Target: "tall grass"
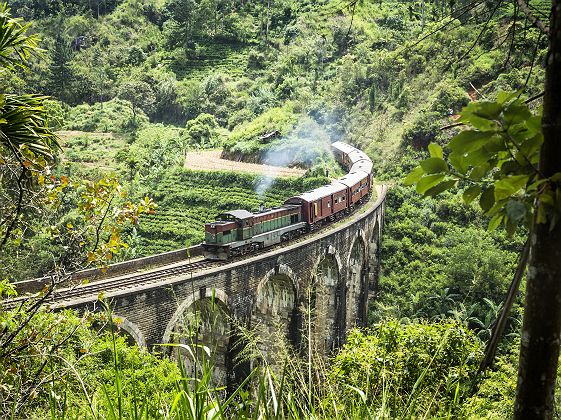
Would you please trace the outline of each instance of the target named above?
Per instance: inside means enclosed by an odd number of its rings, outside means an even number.
[[[445,330],[430,355],[410,355],[423,359],[416,365],[417,375],[412,382],[402,370],[411,367],[396,364],[406,350],[393,347],[384,354],[372,354],[373,360],[363,353],[369,349],[350,342],[338,355],[327,356],[317,349],[314,336],[313,307],[302,308],[305,318],[302,334],[304,344],[296,350],[285,337],[284,327],[279,324],[275,330],[274,337],[276,354],[266,357],[263,351],[264,344],[257,329],[250,329],[236,319],[226,318],[220,303],[213,296],[203,305],[194,305],[176,330],[175,343],[169,344],[170,356],[174,358],[181,374],[172,393],[163,401],[155,402],[138,382],[124,387],[125,379],[117,343],[117,333],[110,307],[105,305],[109,326],[112,373],[111,380],[87,397],[88,410],[78,410],[61,401],[51,404],[50,418],[76,418],[76,412],[83,418],[120,420],[169,419],[301,419],[455,418],[458,414],[464,392],[465,371],[470,369],[467,358],[444,370],[441,376],[435,376],[433,370],[442,368],[445,352],[455,345],[452,330]],[[238,345],[243,344],[235,361],[238,365],[249,362],[252,370],[234,386],[227,388],[226,377],[216,374],[217,369],[223,368],[219,352],[223,347],[220,342],[224,318],[231,327],[230,333],[237,337]],[[382,345],[390,349],[393,336],[380,337]],[[350,369],[351,374],[341,375],[338,369]],[[351,339],[361,334],[354,332]],[[389,329],[379,334],[388,334]]]

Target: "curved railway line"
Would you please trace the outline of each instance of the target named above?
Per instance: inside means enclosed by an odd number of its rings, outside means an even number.
[[[249,253],[235,256],[225,259],[217,258],[205,248],[205,258],[194,261],[190,258],[173,263],[151,268],[147,271],[124,273],[94,280],[90,283],[83,283],[56,289],[40,300],[57,307],[67,306],[79,300],[90,299],[102,293],[114,294],[124,290],[159,283],[175,277],[193,274],[218,267],[235,263],[307,240],[352,218],[359,214],[371,204],[373,193],[379,188],[373,188],[372,163],[365,153],[344,143],[338,142],[332,144],[338,163],[350,170],[346,176],[327,185],[290,199],[299,200],[303,219],[294,225],[294,230],[306,221],[311,227],[309,232],[288,241],[283,237],[279,237],[271,244]],[[14,307],[31,298],[28,294],[3,303],[7,307]],[[268,234],[266,229],[262,236]],[[346,195],[339,197],[344,191]],[[262,213],[256,213],[258,218]],[[346,205],[341,208],[341,203]],[[207,246],[206,241],[202,246]],[[344,213],[348,216],[342,217]]]
[[[299,243],[337,226],[343,222],[347,222],[367,209],[377,198],[373,196],[368,202],[354,210],[348,217],[326,224],[313,232],[283,243],[244,256],[240,256],[227,261],[204,259],[193,261],[188,260],[183,262],[170,264],[155,268],[145,272],[128,273],[109,277],[92,282],[55,290],[44,302],[62,308],[74,300],[102,293],[111,293],[135,287],[157,283],[163,280],[187,274],[192,274],[237,262]],[[22,296],[4,303],[6,308],[12,308],[29,298],[29,296]]]

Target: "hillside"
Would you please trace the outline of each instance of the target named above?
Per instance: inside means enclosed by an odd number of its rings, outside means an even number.
[[[330,142],[341,140],[365,150],[373,161],[376,180],[389,185],[379,279],[369,310],[369,328],[352,332],[343,348],[316,360],[303,348],[281,354],[287,367],[281,378],[260,366],[248,384],[259,384],[258,389],[239,391],[225,418],[509,418],[514,403],[525,283],[516,295],[494,366],[479,378],[476,371],[511,282],[529,230],[524,225],[510,233],[482,211],[484,200],[465,200],[473,183],[484,177],[460,172],[454,187],[433,197],[425,197],[402,180],[427,157],[448,159],[450,140],[474,123],[484,127],[485,112],[462,119],[462,109],[474,101],[492,102],[512,91],[522,99],[512,120],[535,123],[541,109],[548,40],[522,12],[518,2],[281,0],[257,2],[242,0],[73,0],[65,2],[12,1],[10,13],[32,24],[27,32],[39,34],[43,54],[31,54],[28,65],[3,73],[3,93],[48,95],[45,105],[47,126],[59,134],[61,149],[37,183],[36,201],[23,210],[20,227],[6,240],[8,252],[0,253],[0,295],[7,283],[56,271],[74,270],[73,257],[92,265],[98,256],[87,252],[92,241],[113,243],[105,263],[171,250],[201,242],[204,224],[226,209],[279,205],[289,196],[326,183],[325,170],[334,178],[342,172],[329,151]],[[223,393],[201,380],[196,385],[181,379],[183,366],[145,355],[100,333],[105,343],[78,325],[79,338],[61,350],[85,378],[53,384],[53,392],[40,394],[20,415],[59,416],[129,418],[114,412],[114,400],[136,407],[138,394],[144,399],[146,418],[183,418],[193,394],[205,415],[225,401]],[[1,164],[0,207],[16,209],[18,179]],[[489,150],[469,156],[469,149],[461,157],[474,159],[489,182],[498,180],[502,168],[487,166]],[[145,203],[137,226],[117,211],[129,201]],[[552,0],[529,0],[528,7],[540,20],[547,21]],[[92,189],[102,191],[109,184],[118,186],[114,197],[82,201]],[[102,227],[85,238],[73,236],[88,217]],[[109,366],[119,360],[128,372],[123,389]],[[15,390],[19,372],[8,370],[9,381],[0,374],[0,385]],[[250,344],[255,337],[243,321],[237,333]],[[286,167],[272,177],[254,172],[267,166]],[[508,209],[520,222],[526,214],[517,202]],[[111,230],[105,218],[117,214],[118,229]],[[110,203],[103,215],[91,209]],[[245,358],[259,360],[248,348]],[[68,314],[69,324],[83,325]],[[33,354],[46,353],[39,343]],[[82,362],[81,352],[95,355]],[[298,291],[301,306],[307,291]]]

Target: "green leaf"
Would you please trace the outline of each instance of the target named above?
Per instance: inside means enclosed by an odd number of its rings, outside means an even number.
[[[488,131],[484,131],[464,130],[453,138],[448,145],[449,149],[454,152],[459,154],[463,154],[471,152],[480,148],[484,146],[494,134],[494,132]]]
[[[507,235],[510,237],[514,234],[518,225],[518,222],[510,218],[506,218],[506,227]]]
[[[503,112],[504,120],[510,125],[525,121],[531,117],[532,115],[527,105],[521,104],[514,102],[507,107]]]
[[[475,181],[479,181],[487,174],[490,169],[489,165],[485,164],[485,165],[478,166],[474,168],[473,169],[470,173],[469,177],[470,179]]]
[[[455,153],[451,153],[448,158],[450,163],[456,170],[462,174],[466,174],[469,168],[469,166],[465,160],[465,158],[463,154]]]
[[[485,147],[476,150],[468,154],[465,158],[467,163],[472,166],[478,166],[483,164],[487,162],[495,156],[495,154],[491,152],[487,151]]]
[[[484,212],[486,212],[490,210],[493,206],[495,202],[494,186],[491,186],[485,190],[481,195],[479,202],[480,206]]]
[[[463,199],[466,204],[470,204],[476,197],[480,195],[482,190],[481,186],[477,185],[470,187],[464,191],[463,195]]]
[[[432,157],[425,160],[420,164],[425,173],[429,174],[442,173],[448,173],[448,166],[442,158]]]
[[[435,143],[431,143],[428,145],[428,149],[431,157],[436,158],[443,158],[443,151],[441,146]]]
[[[406,186],[412,185],[419,181],[424,174],[424,169],[420,166],[418,166],[412,170],[406,177],[403,182]]]
[[[514,221],[518,222],[524,219],[526,215],[527,209],[525,205],[521,201],[513,200],[509,200],[505,206],[505,210],[508,217]]]
[[[496,102],[502,105],[506,103],[515,98],[521,94],[522,90],[516,90],[518,91],[510,92],[500,91],[497,95]]]
[[[538,201],[537,221],[538,224],[542,224],[547,222],[547,215],[545,207],[541,201]]]
[[[431,188],[424,193],[424,197],[430,196],[434,196],[439,194],[442,192],[454,187],[457,182],[456,180],[447,180]]]
[[[419,180],[416,186],[416,190],[419,194],[423,194],[431,188],[435,186],[439,183],[445,178],[445,174],[437,174],[435,175],[429,175],[424,177]]]
[[[490,219],[488,226],[488,231],[493,231],[499,226],[503,219],[504,215],[500,213],[498,213]]]
[[[458,121],[471,125],[476,128],[482,130],[489,130],[497,128],[497,123],[494,121],[498,119],[502,110],[501,104],[495,102],[479,101],[470,103],[462,110],[460,120]]]
[[[525,186],[528,181],[529,177],[528,175],[513,175],[498,180],[494,183],[495,189],[495,199],[498,201],[509,197],[513,195]]]

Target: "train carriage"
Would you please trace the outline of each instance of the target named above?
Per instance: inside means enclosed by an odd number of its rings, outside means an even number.
[[[354,206],[366,196],[370,193],[370,182],[371,184],[370,176],[367,172],[357,171],[346,175],[338,180],[342,184],[348,188],[347,192],[348,202],[350,206]]]
[[[315,225],[325,219],[329,218],[346,208],[347,195],[347,187],[339,182],[335,181],[333,183],[320,187],[316,189],[288,199],[285,204],[302,205],[302,219],[311,225]]]

